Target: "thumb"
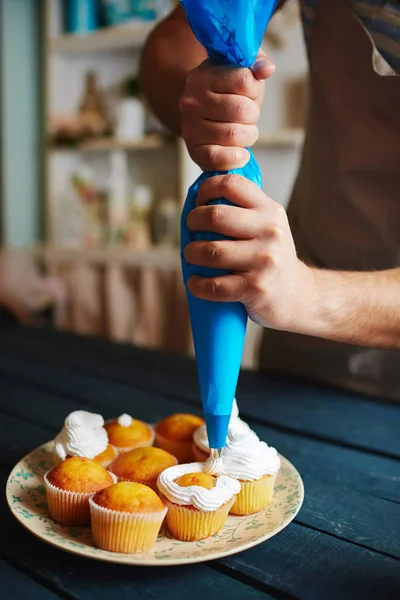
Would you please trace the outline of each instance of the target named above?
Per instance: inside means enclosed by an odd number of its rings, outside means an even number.
[[[264,51],[260,49],[256,60],[251,69],[255,78],[259,80],[263,80],[267,79],[273,75],[275,71],[275,66],[272,60]]]

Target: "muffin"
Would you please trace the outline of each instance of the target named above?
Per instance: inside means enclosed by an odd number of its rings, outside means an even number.
[[[222,453],[222,457],[218,464],[218,472],[237,479],[241,482],[241,489],[230,511],[231,514],[240,515],[248,515],[265,509],[272,501],[274,487],[277,473],[280,467],[280,459],[276,450],[260,440],[254,432],[250,430],[248,434],[242,435],[232,432],[228,434],[227,444]]]
[[[159,422],[155,429],[155,441],[157,446],[169,452],[178,459],[179,463],[186,463],[193,460],[193,433],[205,422],[200,417],[189,414],[174,414]]]
[[[82,457],[70,457],[45,474],[44,479],[49,513],[54,520],[65,525],[86,525],[90,523],[89,499],[96,492],[112,485],[116,478],[96,461]]]
[[[60,463],[67,458],[74,456],[79,456],[91,459],[95,459],[105,467],[116,457],[116,452],[109,443],[108,436],[104,426],[104,420],[101,415],[79,410],[71,413],[66,418],[62,429],[55,439],[55,445],[54,450],[56,463]]]
[[[123,414],[117,419],[106,423],[105,428],[108,434],[109,441],[117,450],[119,454],[127,452],[136,448],[151,446],[154,440],[154,431],[149,425],[142,421],[134,419],[129,415]]]
[[[126,553],[136,553],[148,551],[155,543],[167,510],[163,502],[157,494],[147,486],[133,482],[120,482],[100,491],[90,498],[90,510],[93,540],[95,545],[103,550]]]
[[[108,444],[105,450],[100,454],[94,457],[94,460],[103,466],[103,467],[108,468],[111,463],[118,457],[118,451],[112,444]]]
[[[114,461],[110,467],[110,471],[117,477],[118,481],[131,481],[143,484],[148,486],[158,493],[157,482],[158,475],[165,469],[178,464],[177,459],[165,450],[158,448],[149,447],[135,449],[121,455]]]
[[[235,501],[236,495],[240,490],[240,483],[236,480],[226,476],[216,475],[207,471],[206,463],[192,463],[171,467],[160,474],[157,484],[160,492],[165,501],[168,511],[167,516],[168,530],[174,538],[184,541],[197,541],[208,537],[220,531],[224,524],[230,509]]]
[[[206,461],[210,455],[210,449],[208,441],[207,429],[205,424],[204,424],[196,430],[193,435],[193,441],[192,452],[194,460],[201,462]],[[243,421],[239,416],[239,409],[235,398],[233,403],[231,416],[229,424],[228,432],[233,432],[239,434],[243,434],[250,432],[251,430],[248,424]]]

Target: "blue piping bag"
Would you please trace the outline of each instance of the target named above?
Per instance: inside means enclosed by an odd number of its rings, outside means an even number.
[[[204,172],[189,189],[181,218],[181,255],[183,276],[187,294],[203,408],[210,448],[219,450],[225,446],[229,422],[238,379],[246,332],[247,314],[242,303],[223,303],[200,300],[192,295],[187,288],[187,282],[192,275],[199,275],[203,277],[225,275],[226,271],[201,267],[187,263],[183,255],[186,245],[197,240],[211,240],[224,239],[223,236],[208,232],[190,232],[186,223],[189,212],[195,208],[199,185],[208,177],[229,173],[236,173],[247,177],[261,188],[262,180],[258,164],[250,150],[250,160],[243,168],[225,172]],[[181,0],[189,23],[195,36],[206,49],[210,58],[216,63],[250,68],[255,60],[267,25],[277,4],[277,0]],[[230,204],[222,198],[211,202],[213,204]]]

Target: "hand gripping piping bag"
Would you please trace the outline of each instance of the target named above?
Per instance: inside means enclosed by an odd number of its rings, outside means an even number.
[[[187,229],[186,220],[189,212],[195,208],[199,185],[207,178],[227,172],[204,172],[189,189],[181,217],[181,254],[183,277],[186,288],[203,408],[210,448],[218,450],[225,446],[229,422],[238,379],[246,332],[247,314],[244,305],[238,302],[226,303],[201,300],[193,296],[187,288],[187,283],[191,276],[198,275],[205,277],[224,275],[226,271],[196,266],[186,262],[183,255],[186,245],[197,240],[211,240],[224,239],[223,236],[208,232],[192,232]],[[181,0],[189,24],[194,34],[207,51],[210,58],[214,63],[242,67],[251,67],[255,61],[268,23],[277,4],[277,0]],[[261,188],[262,180],[258,164],[250,150],[250,160],[244,167],[229,172],[245,176]],[[230,204],[222,198],[210,203],[217,204]]]

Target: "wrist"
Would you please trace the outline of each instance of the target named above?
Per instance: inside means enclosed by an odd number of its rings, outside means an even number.
[[[307,308],[304,312],[304,318],[299,322],[302,330],[297,332],[307,335],[318,337],[334,338],[338,328],[346,317],[346,308],[349,304],[346,300],[346,273],[308,267],[309,273],[309,283],[306,289],[306,296],[305,300]]]

